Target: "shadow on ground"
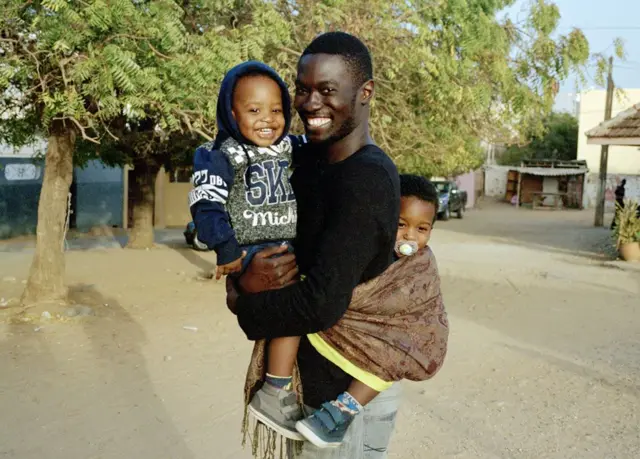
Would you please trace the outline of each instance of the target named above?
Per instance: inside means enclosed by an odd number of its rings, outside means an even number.
[[[150,442],[167,453],[165,457],[192,459],[193,455],[157,393],[149,374],[142,350],[147,341],[145,331],[119,303],[115,298],[101,294],[93,285],[80,284],[70,287],[71,302],[90,306],[96,312],[96,316],[74,319],[71,323],[49,322],[39,328],[32,325],[10,325],[8,331],[9,340],[0,342],[0,355],[8,374],[3,371],[3,385],[9,389],[2,397],[12,396],[24,400],[18,413],[11,413],[12,421],[38,430],[17,433],[24,441],[14,439],[13,445],[23,445],[8,451],[10,457],[45,457],[53,459],[92,457],[114,458],[123,457],[137,458],[148,457]],[[6,361],[35,369],[42,374],[56,375],[54,379],[19,381],[19,371],[12,376]],[[48,439],[65,435],[68,439],[62,448],[53,450],[47,447]],[[47,399],[50,393],[56,393],[56,400]],[[7,452],[0,445],[0,456]],[[37,431],[37,441],[31,436]]]

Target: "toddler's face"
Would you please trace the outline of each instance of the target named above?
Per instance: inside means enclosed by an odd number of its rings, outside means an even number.
[[[237,83],[233,95],[233,115],[243,136],[250,141],[260,147],[267,147],[273,145],[278,138],[283,134],[285,123],[283,111],[281,90],[277,83],[269,77],[260,75],[242,77]]]
[[[419,249],[426,247],[429,241],[436,213],[436,209],[433,203],[426,202],[418,198],[411,196],[401,197],[400,216],[397,235],[397,242],[408,242],[412,241],[417,243]]]

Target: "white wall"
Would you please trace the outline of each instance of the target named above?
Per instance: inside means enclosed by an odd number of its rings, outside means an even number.
[[[32,144],[24,146],[20,148],[15,148],[9,145],[4,144],[0,144],[0,157],[21,158],[31,158],[40,154],[44,154],[46,150],[46,141],[42,140]]]
[[[485,167],[485,175],[484,192],[485,196],[490,197],[505,198],[508,172],[512,168],[508,166],[489,165]]]
[[[601,145],[588,145],[585,132],[595,127],[604,120],[604,110],[606,95],[605,90],[594,90],[581,93],[579,117],[578,159],[586,159],[590,173],[599,173]],[[619,174],[640,175],[640,152],[639,147],[610,146],[607,172],[611,174]],[[624,89],[623,101],[614,96],[613,111],[613,116],[640,102],[640,89]]]
[[[601,145],[588,145],[585,132],[595,127],[604,120],[604,110],[606,95],[605,90],[594,90],[581,93],[580,98],[578,152],[577,158],[587,160],[589,172],[585,186],[583,203],[584,207],[594,207],[596,202],[601,149]],[[607,183],[605,191],[606,207],[611,210],[614,206],[614,190],[623,178],[627,178],[626,193],[627,197],[640,199],[640,151],[639,147],[610,146],[609,151],[607,173]],[[614,98],[612,114],[614,116],[640,102],[640,89],[625,89],[621,100],[616,94]]]

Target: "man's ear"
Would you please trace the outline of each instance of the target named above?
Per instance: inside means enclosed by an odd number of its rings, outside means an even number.
[[[369,80],[363,84],[360,89],[360,102],[362,105],[366,105],[370,103],[374,95],[375,89],[375,84],[373,80]]]
[[[237,121],[237,119],[236,115],[235,110],[232,109],[232,115],[235,121],[236,119]]]

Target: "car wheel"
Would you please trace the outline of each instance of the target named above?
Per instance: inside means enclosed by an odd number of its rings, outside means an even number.
[[[450,210],[448,206],[443,210],[443,211],[441,214],[441,220],[446,221],[450,219]]]
[[[457,211],[457,217],[458,219],[462,219],[464,215],[464,206],[461,206]]]

